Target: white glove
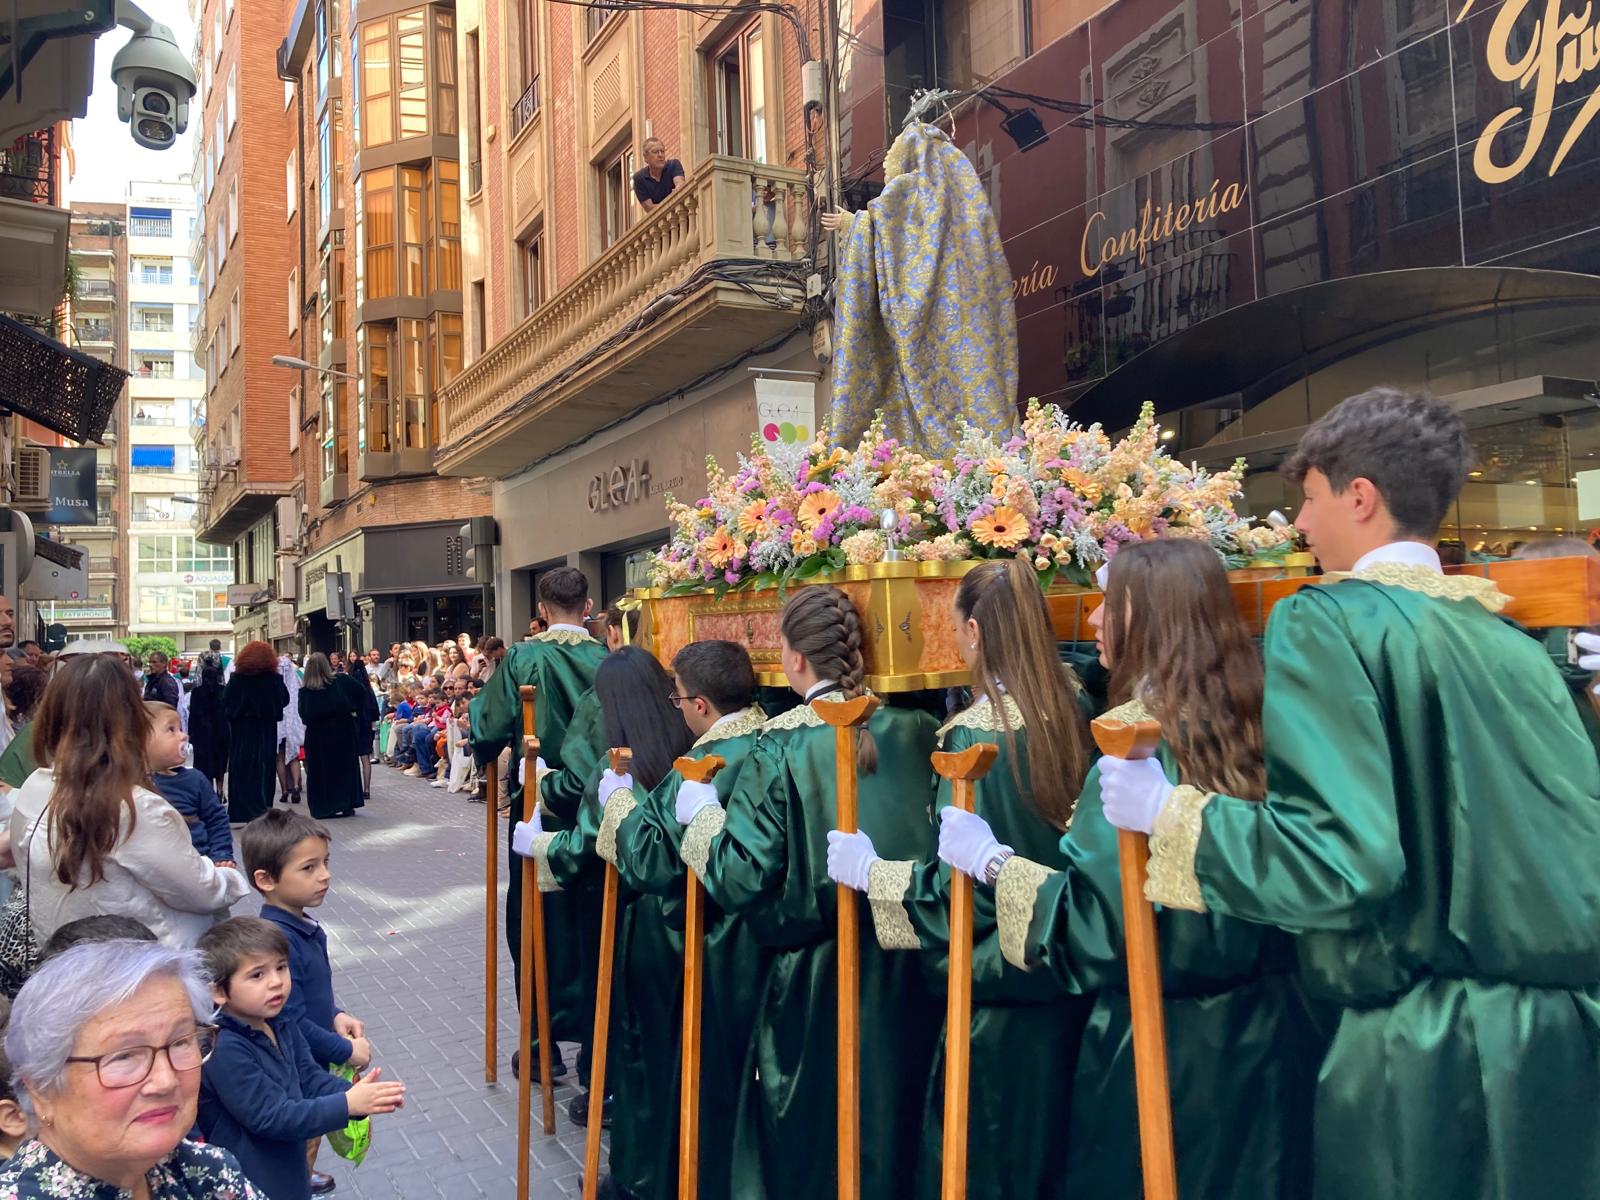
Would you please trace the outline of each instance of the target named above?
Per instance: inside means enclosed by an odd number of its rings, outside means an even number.
[[[543,832],[540,808],[536,805],[533,811],[532,821],[519,821],[514,825],[511,845],[514,852],[522,857],[531,857],[534,838]]]
[[[983,883],[988,865],[999,855],[1012,852],[1010,847],[998,842],[988,822],[978,815],[949,805],[940,811],[939,858],[955,869]]]
[[[535,759],[536,775],[536,782],[551,771],[540,755]],[[524,756],[519,762],[519,786],[526,786],[526,768],[528,761]]]
[[[1156,819],[1175,789],[1156,759],[1127,760],[1106,756],[1099,759],[1102,805],[1106,817],[1111,824],[1120,829],[1149,833],[1153,830]]]
[[[1578,657],[1577,666],[1582,670],[1592,672],[1600,672],[1600,634],[1580,632],[1575,635],[1575,645],[1579,650],[1588,652]],[[1596,695],[1600,695],[1600,682],[1596,682],[1593,689]]]
[[[675,801],[675,815],[678,822],[685,826],[689,825],[698,813],[706,808],[721,805],[714,784],[685,780],[680,784]]]
[[[863,832],[848,833],[838,830],[830,830],[827,834],[827,874],[837,883],[858,892],[864,892],[868,889],[871,867],[880,860],[868,835]]]
[[[634,782],[631,773],[617,774],[608,768],[604,772],[598,784],[597,794],[601,809],[605,808],[611,795],[615,792],[622,789],[633,790]]]

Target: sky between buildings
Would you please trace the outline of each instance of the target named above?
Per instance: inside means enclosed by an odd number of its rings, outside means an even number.
[[[130,30],[119,28],[96,39],[93,84],[86,117],[73,123],[72,132],[76,169],[67,189],[68,202],[126,200],[129,180],[175,182],[193,169],[194,140],[202,115],[198,97],[191,101],[189,130],[170,148],[162,151],[144,149],[133,143],[128,126],[117,117],[117,89],[110,77],[112,57],[133,37]],[[183,0],[143,0],[141,7],[155,20],[170,26],[185,56],[193,49],[195,29]]]

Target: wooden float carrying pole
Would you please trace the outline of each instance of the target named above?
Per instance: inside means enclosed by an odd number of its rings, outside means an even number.
[[[690,869],[686,881],[682,1026],[681,1039],[679,1151],[678,1196],[684,1200],[695,1200],[698,1195],[699,1105],[698,1089],[701,1073],[701,1019],[703,1004],[704,911],[705,901],[704,887]],[[678,758],[673,767],[684,780],[708,784],[726,764],[725,759],[715,754],[700,758]]]
[[[1149,851],[1146,834],[1121,829],[1118,838],[1137,1101],[1145,1200],[1177,1200],[1177,1187],[1166,1038],[1154,907],[1144,898]],[[1092,725],[1095,740],[1102,753],[1121,759],[1152,758],[1161,740],[1160,724],[1153,721],[1126,723],[1098,719]]]
[[[838,981],[837,1050],[837,1200],[860,1200],[860,996],[859,929],[855,891],[841,885],[837,890],[837,967]],[[857,832],[857,729],[866,723],[879,704],[875,696],[866,695],[845,701],[813,701],[812,708],[823,721],[834,728],[836,756],[836,827],[847,833]]]
[[[599,945],[596,1001],[591,1048],[590,1084],[586,1133],[585,1166],[582,1187],[583,1200],[595,1200],[599,1183],[603,1112],[615,953],[617,914],[619,899],[619,876],[615,866],[608,862],[604,864],[602,903],[601,941]],[[611,772],[621,775],[631,771],[631,751],[625,748],[613,748],[608,752]]]
[[[951,873],[951,895],[950,899],[941,1200],[964,1200],[967,1189],[967,1137],[970,1072],[971,997],[973,934],[972,877],[958,871]],[[976,782],[988,773],[996,758],[999,747],[982,741],[956,753],[936,752],[931,756],[935,773],[951,782],[953,806],[968,813],[975,810]]]
[[[531,1068],[527,1053],[533,1037],[533,1019],[537,1015],[538,1053],[544,1134],[551,1135],[555,1132],[553,1086],[551,1075],[550,1021],[543,896],[536,884],[537,864],[532,862],[523,864],[521,883],[520,977],[521,987],[519,1042],[522,1052],[519,1086],[517,1200],[528,1200],[531,1150]],[[526,684],[520,688],[524,737],[523,821],[532,822],[539,799],[538,773],[532,766],[540,749],[536,734],[535,687]],[[533,1008],[529,1006],[530,990],[533,994]]]
[[[485,902],[485,1016],[484,1076],[487,1084],[497,1083],[498,1030],[497,1001],[498,977],[498,933],[497,910],[499,905],[498,886],[498,759],[486,763],[485,775],[487,824],[486,829]]]

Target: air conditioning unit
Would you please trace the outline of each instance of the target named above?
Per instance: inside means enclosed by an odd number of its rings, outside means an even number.
[[[212,470],[216,470],[220,468],[221,464],[221,456],[218,449],[215,445],[207,445],[204,450],[204,463],[206,468]]]
[[[222,467],[237,467],[241,461],[240,451],[237,445],[223,445],[219,451]]]
[[[279,498],[276,503],[276,520],[277,536],[276,543],[278,551],[293,551],[298,549],[301,539],[302,507],[295,497],[289,496]]]
[[[13,467],[14,483],[14,503],[17,507],[30,510],[44,511],[50,507],[50,451],[44,447],[24,446],[18,448],[15,454]]]

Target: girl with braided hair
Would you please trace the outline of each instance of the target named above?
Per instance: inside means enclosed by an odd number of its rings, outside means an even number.
[[[853,698],[865,690],[860,619],[844,593],[830,586],[811,586],[798,591],[785,606],[780,623],[781,663],[789,684],[806,703],[767,722],[723,808],[713,785],[680,784],[675,809],[685,829],[680,854],[722,910],[748,922],[750,933],[773,954],[758,1000],[745,1084],[735,1117],[731,1192],[743,1199],[833,1194],[836,1186],[836,887],[826,873],[827,832],[837,826],[835,736],[809,702]],[[922,1113],[905,1087],[921,1088],[930,1068],[943,1005],[927,987],[915,956],[880,951],[863,907],[861,947],[861,1195],[872,1200],[905,1197],[916,1174]],[[933,857],[937,837],[928,811],[936,722],[928,713],[881,705],[857,740],[859,818],[888,856],[921,861]]]

